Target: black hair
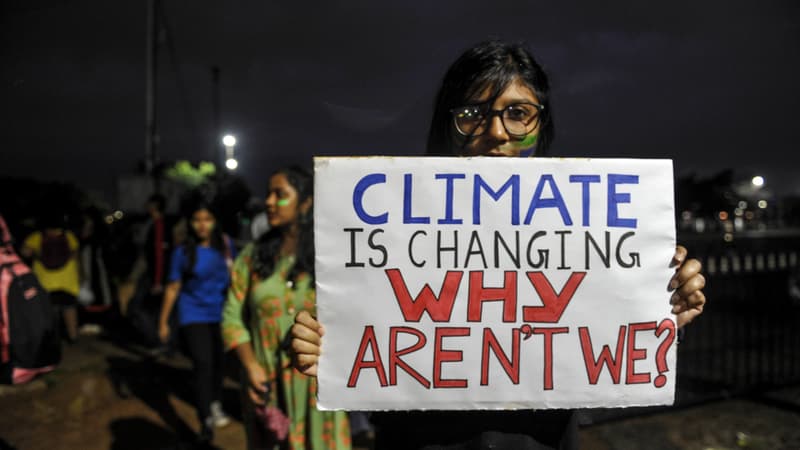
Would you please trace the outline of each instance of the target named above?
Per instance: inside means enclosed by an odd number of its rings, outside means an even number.
[[[67,218],[65,213],[60,207],[53,205],[45,207],[39,217],[38,226],[40,230],[51,229],[66,229],[67,225]]]
[[[187,225],[187,233],[186,238],[183,244],[185,257],[185,262],[182,268],[182,279],[184,282],[194,276],[194,270],[197,260],[197,248],[199,244],[199,239],[194,229],[191,225],[192,218],[195,213],[204,209],[210,212],[215,218],[215,225],[211,232],[210,241],[210,247],[224,255],[228,253],[227,245],[222,228],[215,191],[211,185],[203,185],[188,192],[183,200],[181,209]]]
[[[91,222],[93,227],[92,234],[86,238],[81,232],[81,239],[83,244],[95,246],[107,241],[108,237],[108,230],[101,211],[96,205],[90,205],[82,210],[82,216],[81,227],[85,226],[87,222]]]
[[[478,44],[464,52],[450,67],[444,77],[436,99],[427,142],[427,155],[449,156],[459,154],[459,149],[454,147],[454,127],[450,110],[460,106],[464,106],[469,99],[487,88],[491,90],[490,103],[515,79],[519,78],[532,89],[543,108],[539,115],[540,125],[536,152],[536,156],[545,156],[554,136],[554,128],[551,107],[549,101],[549,82],[544,71],[524,45],[494,40],[490,40]]]
[[[154,204],[157,210],[162,213],[165,211],[166,203],[166,197],[159,193],[154,193],[148,197],[147,203],[151,203]]]
[[[295,253],[295,262],[287,277],[290,280],[296,280],[297,276],[303,273],[309,274],[313,281],[314,273],[314,246],[313,223],[313,201],[310,207],[305,213],[301,213],[298,218],[298,238]],[[261,279],[266,279],[273,273],[282,243],[284,228],[272,228],[255,241],[253,269]],[[313,175],[307,170],[298,166],[291,166],[279,170],[270,175],[270,179],[277,174],[283,174],[291,186],[297,191],[298,197],[297,207],[313,196]]]

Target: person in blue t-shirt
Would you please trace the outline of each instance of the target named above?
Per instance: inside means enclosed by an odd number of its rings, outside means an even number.
[[[209,442],[213,437],[213,428],[227,425],[231,421],[221,409],[221,401],[223,374],[223,350],[221,338],[220,324],[225,295],[230,281],[230,271],[235,251],[230,240],[219,227],[210,201],[194,200],[186,215],[189,232],[184,243],[173,250],[159,322],[159,338],[166,343],[170,335],[169,320],[173,307],[177,302],[178,324],[193,366],[195,383],[196,406],[201,424],[200,439]]]

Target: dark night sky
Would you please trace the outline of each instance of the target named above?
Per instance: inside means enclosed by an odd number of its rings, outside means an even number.
[[[743,177],[762,173],[771,187],[800,194],[796,160],[799,105],[800,5],[795,1],[727,1],[615,2],[613,8],[594,1],[565,5],[561,2],[519,1],[300,2],[274,1],[206,2],[162,0],[178,64],[174,66],[166,40],[159,49],[158,98],[159,155],[164,159],[208,159],[217,140],[213,129],[211,65],[221,68],[222,129],[235,133],[242,172],[255,192],[261,194],[267,173],[287,163],[309,162],[312,154],[357,154],[416,155],[423,151],[434,91],[448,64],[465,48],[490,36],[526,42],[551,76],[557,135],[553,153],[565,156],[674,158],[677,173],[707,175],[730,167]],[[7,0],[0,11],[0,101],[1,175],[72,181],[96,191],[113,192],[115,176],[133,172],[144,153],[145,2],[112,2],[97,0]]]

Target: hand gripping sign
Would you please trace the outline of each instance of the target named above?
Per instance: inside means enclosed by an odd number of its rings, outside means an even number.
[[[606,159],[414,158],[315,158],[315,230],[318,318],[326,328],[319,368],[319,407],[325,409],[387,410],[424,409],[487,409],[605,407],[672,404],[674,398],[676,335],[667,286],[674,270],[669,267],[675,248],[672,164],[670,160]]]

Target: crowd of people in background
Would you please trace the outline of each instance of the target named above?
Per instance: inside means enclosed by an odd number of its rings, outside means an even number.
[[[231,350],[240,364],[243,418],[249,448],[348,449],[352,443],[352,423],[365,423],[362,415],[316,409],[316,366],[321,340],[320,324],[315,319],[313,213],[313,183],[311,173],[300,167],[279,169],[268,179],[262,214],[242,231],[226,229],[208,190],[192,191],[182,204],[182,216],[175,220],[166,213],[166,199],[156,193],[147,201],[147,214],[134,241],[140,245],[130,263],[107,270],[101,221],[87,212],[78,230],[70,230],[57,210],[46,210],[36,230],[23,240],[19,252],[28,259],[64,321],[63,336],[68,344],[80,339],[80,309],[117,312],[147,354],[158,356],[181,350],[193,363],[194,398],[200,424],[199,439],[206,442],[213,440],[213,429],[231,422],[220,403],[224,349]],[[523,47],[490,41],[470,49],[456,61],[447,74],[438,97],[430,129],[428,151],[430,155],[527,157],[544,155],[554,136],[546,74]],[[374,421],[383,426],[377,440],[383,448],[427,448],[432,445],[446,445],[450,448],[577,448],[577,423],[571,410],[539,411],[479,411],[452,413],[421,412],[381,414]],[[672,281],[674,311],[680,327],[701,313],[705,300],[699,262],[687,259],[685,249],[679,247],[673,262],[677,272]],[[442,424],[452,433],[444,435]]]
[[[77,214],[53,207],[45,209],[22,239],[13,239],[13,245],[48,293],[57,318],[61,346],[71,346],[94,335],[115,340],[146,358],[163,361],[183,354],[192,364],[192,394],[200,426],[195,435],[198,443],[212,443],[215,428],[227,426],[232,420],[221,404],[224,376],[242,386],[241,412],[250,448],[350,448],[352,437],[347,413],[316,410],[316,380],[292,369],[285,338],[298,310],[314,311],[313,265],[312,174],[299,166],[280,170],[269,178],[265,197],[252,200],[240,214],[239,229],[223,229],[219,205],[224,202],[212,182],[186,191],[181,197],[169,199],[158,193],[150,195],[138,216],[130,211],[124,220],[108,221],[98,208],[90,207]],[[356,416],[361,432],[372,428],[363,415]]]
[[[50,299],[63,319],[65,335],[68,342],[72,343],[78,338],[78,315],[76,307],[81,285],[79,266],[79,258],[80,244],[75,234],[67,228],[62,216],[54,211],[45,211],[38,223],[38,229],[26,237],[20,251],[21,256],[31,264],[34,273],[43,287],[49,294]]]

